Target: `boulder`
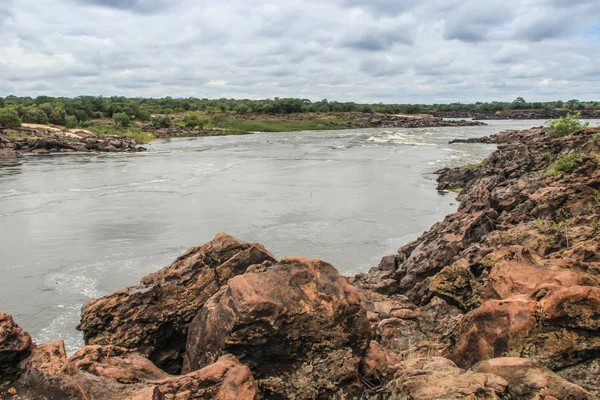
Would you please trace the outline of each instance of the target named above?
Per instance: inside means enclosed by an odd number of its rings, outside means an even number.
[[[327,398],[340,390],[350,392],[358,387],[358,366],[369,345],[369,324],[357,291],[330,265],[324,262],[297,257],[288,257],[267,269],[257,268],[234,278],[206,303],[190,325],[184,363],[184,372],[194,371],[211,363],[212,359],[224,353],[233,354],[250,367],[259,382],[260,388],[265,397],[303,399]]]
[[[113,345],[137,350],[152,361],[159,367],[170,373],[179,373],[189,325],[206,301],[234,276],[244,273],[249,266],[256,264],[275,262],[275,258],[260,244],[243,242],[221,232],[211,241],[201,246],[192,248],[174,261],[171,265],[143,278],[138,286],[129,287],[85,304],[82,309],[81,320],[78,329],[83,331],[86,344],[95,345]]]
[[[598,400],[598,397],[579,386],[566,380],[555,373],[537,364],[531,360],[520,358],[498,358],[484,361],[474,366],[473,371],[477,373],[483,373],[496,375],[501,377],[507,381],[509,385],[512,398],[527,400],[550,399],[591,400]]]
[[[7,394],[16,395],[19,400],[79,400],[83,399],[106,400],[122,399],[129,400],[252,400],[256,397],[257,386],[249,369],[231,355],[222,356],[214,363],[200,370],[184,376],[171,376],[160,370],[141,355],[129,350],[112,346],[94,346],[84,347],[68,360],[66,356],[63,341],[36,346],[29,357],[20,364],[21,375]]]
[[[495,375],[462,370],[451,361],[440,357],[432,357],[428,358],[413,358],[393,366],[396,370],[395,378],[387,384],[382,396],[384,399],[443,400],[483,399],[488,400],[508,398],[508,385],[505,380]]]
[[[33,345],[31,336],[14,322],[13,317],[9,314],[0,312],[0,376],[6,376],[14,373],[19,362],[29,354]]]

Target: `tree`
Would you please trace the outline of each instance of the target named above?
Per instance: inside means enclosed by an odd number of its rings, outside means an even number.
[[[21,120],[17,112],[14,108],[10,107],[11,108],[4,108],[0,109],[0,127],[9,128],[19,128],[21,125]]]
[[[79,123],[78,119],[74,115],[70,115],[65,118],[65,127],[72,129],[77,127]]]
[[[130,120],[129,116],[125,113],[115,113],[117,114],[113,114],[113,120],[116,127],[120,127],[125,128],[129,126],[130,124]]]
[[[61,107],[55,107],[51,112],[49,116],[49,120],[52,124],[61,125],[65,125],[66,113]]]
[[[581,112],[573,115],[568,115],[565,117],[561,117],[552,121],[551,122],[547,131],[547,134],[552,137],[561,137],[566,136],[574,132],[589,126],[589,122],[581,123],[580,119],[581,117]]]
[[[26,123],[41,124],[47,124],[48,122],[48,117],[45,112],[40,109],[36,109],[38,110],[30,110],[26,112],[25,113],[22,118],[22,121]]]

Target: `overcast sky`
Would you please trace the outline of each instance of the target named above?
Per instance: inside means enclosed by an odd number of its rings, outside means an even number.
[[[100,95],[251,98],[294,97],[346,101],[418,103],[501,100],[510,101],[519,95],[529,101],[563,99],[600,100],[600,0],[312,0],[296,1],[220,0],[0,0],[0,94],[74,96],[83,94]]]

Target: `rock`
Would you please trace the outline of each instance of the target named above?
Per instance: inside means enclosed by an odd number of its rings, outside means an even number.
[[[462,370],[449,360],[441,357],[433,357],[429,358],[414,358],[393,366],[396,370],[395,379],[388,383],[382,398],[387,399],[436,400],[441,399],[449,400],[470,399],[506,399],[508,394],[508,383],[503,379],[495,375]]]
[[[16,370],[18,363],[23,359],[29,355],[33,345],[31,336],[14,322],[13,317],[9,314],[0,312],[0,376],[7,376],[13,374]]]
[[[551,371],[541,366],[530,360],[519,358],[498,358],[489,360],[483,361],[475,366],[472,370],[477,373],[483,373],[496,375],[501,377],[507,381],[509,385],[512,398],[527,400],[533,400],[553,398],[560,399],[583,400],[599,400],[597,396],[570,382]]]
[[[173,377],[161,371],[141,355],[132,351],[112,346],[93,346],[85,347],[67,360],[62,340],[36,347],[29,358],[20,363],[21,375],[12,388],[18,399],[30,400],[79,400],[83,399],[106,400],[120,399],[127,400],[253,400],[257,392],[257,386],[248,368],[240,364],[236,358],[230,355],[222,356],[215,363],[185,376]]]
[[[521,355],[524,350],[534,338],[538,322],[541,318],[541,311],[536,301],[523,297],[515,297],[510,299],[489,301],[467,314],[454,334],[457,341],[450,358],[460,367],[467,368],[482,360],[505,356]]]
[[[341,389],[351,393],[358,385],[358,365],[367,350],[369,339],[369,325],[357,291],[330,265],[324,262],[297,257],[287,257],[264,271],[258,270],[235,277],[206,303],[190,325],[184,363],[184,372],[189,372],[208,365],[213,357],[226,353],[236,355],[241,361],[249,366],[258,380],[262,392],[266,397],[304,399],[327,398]]]
[[[97,345],[114,345],[137,350],[147,357],[159,367],[170,373],[178,373],[181,369],[182,356],[185,346],[189,324],[207,300],[234,276],[243,273],[249,266],[266,262],[276,262],[275,258],[259,244],[240,241],[222,232],[203,246],[191,248],[167,267],[142,279],[140,285],[127,288],[93,301],[86,303],[82,309],[82,318],[78,329],[83,331],[86,344]]]

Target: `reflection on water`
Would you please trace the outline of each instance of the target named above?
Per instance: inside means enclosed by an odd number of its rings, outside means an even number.
[[[138,282],[141,276],[168,264],[186,248],[209,241],[217,232],[226,231],[243,239],[261,242],[277,256],[300,255],[323,259],[334,264],[343,274],[354,274],[376,265],[381,255],[395,251],[402,244],[414,238],[457,206],[452,195],[438,195],[431,172],[445,165],[477,162],[492,150],[494,146],[457,144],[447,145],[452,138],[482,136],[506,128],[528,127],[537,124],[527,121],[498,121],[487,127],[329,131],[187,139],[158,140],[149,145],[147,153],[67,155],[0,160],[0,295],[1,310],[10,312],[39,342],[63,338],[71,351],[81,343],[80,335],[73,329],[79,318],[79,308],[86,300]]]

